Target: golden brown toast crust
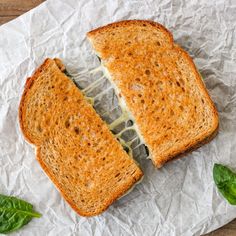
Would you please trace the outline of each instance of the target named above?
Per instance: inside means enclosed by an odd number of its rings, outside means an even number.
[[[71,137],[72,140],[70,144],[72,148],[68,147],[64,147],[60,144],[67,139],[63,139],[70,133],[65,130],[63,137],[56,139],[48,134],[43,140],[32,135],[32,133],[27,122],[27,111],[31,97],[28,97],[33,85],[40,83],[36,80],[49,80],[48,75],[44,78],[40,78],[47,69],[57,65],[57,69],[64,70],[64,66],[59,59],[54,60],[46,59],[44,63],[37,69],[33,76],[27,79],[19,107],[19,120],[21,129],[27,141],[35,145],[36,147],[36,156],[42,168],[58,189],[64,198],[77,213],[83,216],[93,216],[101,213],[109,207],[109,205],[131,188],[142,176],[142,172],[132,159],[129,157],[101,119],[92,108],[92,106],[85,101],[80,91],[75,87],[74,83],[67,78],[64,74],[60,75],[59,71],[56,72],[58,81],[61,75],[61,80],[68,84],[71,88],[73,98],[70,102],[73,106],[73,99],[78,99],[79,104],[81,110],[87,111],[88,116],[93,117],[94,121],[91,121],[91,124],[84,125],[92,128],[91,129],[88,135],[89,136],[93,130],[93,124],[99,125],[104,138],[104,139],[109,140],[110,150],[103,148],[102,144],[103,140],[98,141],[98,143],[93,143],[92,139],[88,145],[100,145],[103,151],[109,153],[105,158],[111,160],[110,164],[114,163],[115,167],[107,167],[105,163],[104,165],[102,153],[97,155],[95,159],[93,158],[81,157],[78,161],[71,158],[68,166],[66,161],[67,156],[76,152],[80,157],[86,154],[94,156],[93,147],[88,148],[87,153],[80,153],[79,150],[86,152],[87,148],[79,148],[79,139],[76,137]],[[109,183],[114,183],[107,179],[101,180],[101,184],[93,189],[93,194],[89,197],[88,201],[93,200],[95,205],[97,204],[97,208],[90,210],[90,208],[86,209],[79,200],[83,200],[72,198],[75,196],[84,194],[86,199],[86,193],[89,195],[89,192],[84,193],[88,188],[77,190],[78,185],[84,182],[77,182],[76,176],[70,177],[70,174],[81,174],[82,176],[78,175],[78,179],[84,178],[89,181],[89,171],[95,171],[99,182],[99,177],[104,178],[106,177],[106,172],[111,173],[110,178],[119,171],[119,175],[122,176],[121,184],[117,183],[117,186],[109,186]],[[59,172],[55,171],[54,168],[57,164],[54,159],[59,157],[63,155],[62,163],[57,166],[61,167]],[[92,161],[97,164],[93,164],[83,167],[83,160],[87,162]],[[71,189],[75,191],[74,195],[66,188],[71,184]],[[54,157],[49,161],[46,155],[47,153]],[[101,168],[105,173],[99,174],[99,168]],[[51,141],[58,146],[49,146]],[[105,200],[99,202],[100,195]],[[73,170],[74,167],[79,168],[77,172]],[[54,127],[52,127],[49,132],[54,132]],[[129,173],[125,179],[124,177],[125,173]],[[114,159],[112,156],[109,152],[114,153]],[[69,180],[64,179],[64,174],[67,179],[69,175]],[[97,137],[101,138],[100,134],[97,133]],[[104,193],[98,192],[104,189]],[[91,207],[90,201],[87,206]],[[55,142],[59,140],[59,145]],[[50,164],[52,161],[56,165]],[[54,88],[55,90],[57,86],[56,83]],[[63,92],[58,96],[62,96]],[[76,109],[74,114],[77,114]],[[127,172],[124,172],[125,168]],[[96,129],[94,133],[96,134]],[[67,168],[71,170],[66,170]],[[62,180],[65,182],[60,182]],[[106,197],[107,195],[111,197]],[[76,200],[78,201],[76,205]]]
[[[20,102],[19,109],[19,114],[18,112],[19,117],[19,121],[20,127],[25,138],[29,143],[34,144],[35,144],[33,140],[29,137],[23,126],[23,106],[25,99],[26,96],[28,91],[33,84],[34,83],[34,79],[37,78],[42,71],[42,69],[49,66],[50,61],[51,60],[47,58],[41,66],[34,72],[33,76],[27,78],[26,81],[24,89]]]
[[[174,43],[172,34],[163,26],[155,22],[143,20],[128,20],[113,23],[88,32],[87,35],[91,42],[95,50],[101,58],[111,75],[114,82],[134,117],[138,127],[150,151],[152,160],[157,167],[161,167],[165,163],[173,159],[179,155],[200,146],[214,137],[218,129],[218,113],[191,58],[184,50]],[[199,128],[199,133],[195,138],[183,137],[187,131],[191,132]],[[177,118],[183,116],[186,112],[187,120],[183,126],[179,125]],[[134,91],[133,88],[138,89],[144,87],[141,92]],[[177,104],[178,98],[182,98],[180,105]],[[202,119],[202,125],[196,119]],[[157,111],[162,106],[163,111]],[[148,113],[144,118],[142,113]],[[190,124],[198,126],[191,128]],[[183,130],[185,125],[186,129],[184,134]],[[190,89],[190,84],[195,87]],[[156,85],[157,91],[153,90]],[[210,123],[205,126],[204,122]],[[173,99],[168,97],[174,95]],[[170,118],[171,114],[175,118]],[[173,136],[178,135],[178,139]],[[184,141],[180,140],[182,136]],[[183,111],[186,107],[187,111]],[[177,102],[170,104],[173,101]],[[171,123],[172,121],[178,124]]]
[[[187,156],[185,155],[194,151],[205,144],[209,143],[218,133],[219,125],[211,135],[207,137],[203,140],[194,146],[192,146],[187,149],[181,153],[176,154],[178,155],[169,156],[167,161],[162,163],[160,167],[166,163],[167,163],[171,161],[176,160]]]
[[[130,24],[140,25],[141,24],[149,24],[166,32],[168,35],[171,41],[173,41],[173,37],[171,33],[162,25],[159,23],[147,20],[122,20],[124,21],[120,21],[108,24],[109,25],[102,26],[91,31],[87,33],[87,35],[89,38],[93,36],[97,33],[101,33],[101,31],[106,30],[104,31],[111,29],[109,28],[118,27],[124,27]]]

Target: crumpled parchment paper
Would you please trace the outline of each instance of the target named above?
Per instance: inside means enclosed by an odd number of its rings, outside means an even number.
[[[0,27],[0,178],[0,193],[17,196],[33,203],[37,210],[44,215],[39,219],[35,219],[22,229],[12,235],[47,235],[51,236],[60,235],[145,235],[183,236],[204,234],[225,224],[236,217],[236,207],[230,206],[218,193],[212,179],[212,173],[213,163],[218,162],[236,168],[236,26],[236,2],[224,0],[214,1],[194,0],[190,1],[164,0],[157,1],[153,0],[139,1],[105,0],[49,0],[36,8],[13,21]],[[70,72],[88,70],[93,66],[92,62],[94,57],[85,35],[87,31],[108,23],[126,19],[149,19],[162,23],[173,32],[176,42],[186,49],[193,58],[219,111],[220,119],[220,127],[218,136],[211,142],[179,160],[169,163],[159,170],[155,169],[150,160],[140,159],[140,163],[145,174],[144,180],[131,193],[114,203],[106,212],[99,216],[90,218],[84,218],[77,215],[62,198],[52,183],[43,172],[35,158],[34,148],[25,142],[19,128],[18,117],[18,107],[25,80],[46,57],[58,57],[62,59]]]

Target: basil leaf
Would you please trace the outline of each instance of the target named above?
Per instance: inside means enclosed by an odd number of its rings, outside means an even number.
[[[227,167],[223,165],[219,164],[214,164],[213,171],[213,175],[214,181],[220,193],[224,196],[230,204],[235,205],[236,205],[236,174]]]
[[[33,210],[33,206],[29,203],[25,201],[19,199],[15,197],[8,196],[2,195],[0,193],[0,233],[9,233],[14,231],[20,228],[24,225],[28,223],[33,217],[41,217],[41,214],[38,213]]]

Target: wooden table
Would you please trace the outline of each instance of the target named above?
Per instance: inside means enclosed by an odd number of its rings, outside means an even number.
[[[26,12],[40,4],[41,3],[45,1],[43,0],[0,0],[0,25],[9,21]],[[221,228],[211,233],[206,235],[207,236],[236,236],[236,218],[235,220]]]

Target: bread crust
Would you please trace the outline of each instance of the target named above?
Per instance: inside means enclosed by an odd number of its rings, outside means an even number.
[[[119,21],[112,23],[108,24],[104,26],[99,27],[87,33],[87,37],[89,38],[95,36],[96,34],[102,32],[100,31],[105,31],[111,29],[113,27],[124,27],[128,25],[135,24],[133,25],[147,24],[152,25],[152,26],[162,30],[166,32],[169,36],[170,39],[173,43],[173,36],[164,26],[159,23],[148,20],[139,20],[133,19],[135,20],[127,20]]]
[[[19,111],[18,114],[19,122],[21,130],[27,142],[28,142],[31,144],[35,144],[35,143],[28,135],[24,126],[23,119],[23,105],[25,101],[26,96],[30,88],[33,84],[35,79],[41,74],[43,69],[49,66],[50,60],[51,59],[47,58],[40,67],[36,69],[36,70],[32,76],[27,78],[26,81],[24,88],[24,89],[20,102],[18,110]]]
[[[154,165],[159,168],[160,168],[166,163],[171,162],[169,161],[174,161],[184,157],[186,157],[187,154],[192,152],[194,151],[205,144],[209,143],[211,140],[215,138],[218,133],[219,125],[218,125],[214,132],[207,137],[203,140],[195,145],[190,147],[182,152],[183,153],[179,152],[177,154],[173,154],[173,155],[168,157],[167,160],[160,164],[158,163]]]
[[[72,209],[74,209],[79,215],[89,217],[97,215],[101,213],[107,209],[116,199],[120,197],[131,188],[136,182],[142,178],[143,174],[140,168],[137,168],[136,174],[131,181],[125,181],[127,182],[121,186],[123,187],[116,190],[118,191],[114,191],[113,197],[109,199],[103,204],[102,208],[99,208],[92,212],[87,211],[83,211],[78,208],[76,204],[74,204],[69,196],[64,192],[55,176],[51,173],[47,166],[44,162],[40,155],[40,145],[28,135],[23,119],[24,113],[24,105],[27,94],[34,82],[49,65],[50,67],[51,59],[47,58],[44,62],[35,72],[32,76],[27,79],[24,90],[19,106],[19,119],[20,127],[25,138],[31,144],[35,145],[36,151],[36,158],[44,171],[49,178],[54,184],[57,188],[64,199],[68,202]],[[60,59],[55,58],[54,61],[55,61],[59,69],[63,71],[65,69]],[[119,142],[114,139],[117,143]],[[111,135],[113,134],[109,131]]]
[[[218,113],[214,104],[209,95],[202,79],[191,57],[181,47],[174,43],[173,35],[163,26],[160,24],[152,21],[146,20],[125,20],[121,21],[106,25],[107,26],[100,27],[87,33],[87,36],[93,44],[93,40],[96,41],[96,36],[100,34],[104,34],[111,31],[113,29],[118,27],[122,28],[127,26],[136,25],[140,26],[144,24],[153,26],[155,28],[161,30],[167,34],[171,45],[173,50],[177,51],[182,54],[183,57],[185,57],[193,69],[195,75],[197,79],[197,83],[200,87],[204,95],[207,100],[209,106],[213,113],[213,117],[212,126],[210,131],[206,133],[202,133],[202,136],[197,139],[193,141],[183,148],[176,151],[170,155],[165,156],[156,158],[152,156],[152,160],[155,166],[159,168],[165,163],[175,159],[183,156],[183,154],[195,149],[208,142],[213,139],[216,135],[218,131],[219,123]],[[141,133],[145,142],[146,136],[141,131]],[[139,126],[138,122],[136,126]]]

